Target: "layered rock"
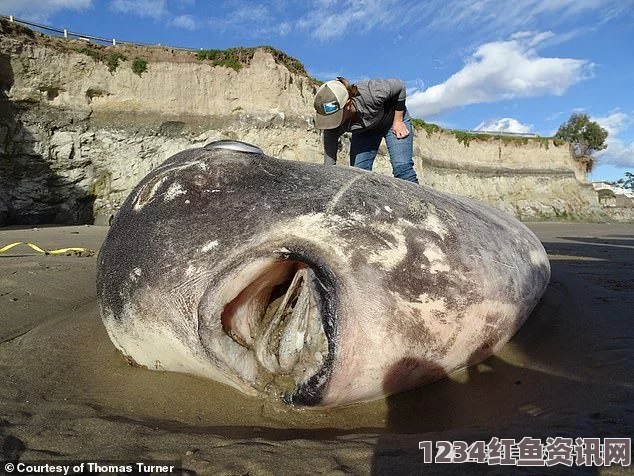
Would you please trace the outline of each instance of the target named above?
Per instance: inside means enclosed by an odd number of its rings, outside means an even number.
[[[107,223],[132,188],[148,171],[176,152],[217,139],[232,138],[257,144],[268,154],[284,159],[322,162],[321,135],[312,126],[312,102],[317,84],[302,73],[291,72],[266,49],[258,49],[239,71],[197,60],[194,53],[144,49],[137,54],[159,59],[149,60],[146,71],[136,75],[131,68],[131,59],[123,60],[111,72],[105,63],[95,59],[67,40],[11,33],[0,36],[0,225],[19,223]],[[486,141],[461,142],[450,132],[427,132],[421,129],[415,135],[415,165],[421,182],[448,191],[487,201],[525,219],[570,218],[601,218],[596,195],[582,180],[567,148],[542,139],[521,144],[497,138]],[[381,173],[391,173],[385,149],[381,150],[374,169]],[[342,138],[340,161],[344,166],[348,161],[349,137]]]

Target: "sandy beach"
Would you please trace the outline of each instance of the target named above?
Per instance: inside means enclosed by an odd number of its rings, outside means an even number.
[[[97,256],[42,255],[22,245],[0,255],[0,461],[116,461],[175,460],[190,474],[395,474],[491,471],[492,467],[472,463],[467,466],[425,464],[419,441],[488,441],[492,438],[555,437],[631,438],[634,433],[634,224],[530,223],[530,227],[544,243],[552,264],[552,279],[544,298],[521,330],[502,351],[477,366],[425,387],[379,401],[330,410],[288,410],[241,394],[223,385],[184,375],[131,367],[111,344],[99,315],[95,294],[95,271]],[[0,228],[0,247],[16,241],[37,243],[41,248],[86,247],[97,251],[107,234],[107,226]],[[599,468],[574,468],[595,475]]]

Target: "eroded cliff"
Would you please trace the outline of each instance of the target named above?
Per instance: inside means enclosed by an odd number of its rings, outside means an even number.
[[[256,49],[241,68],[233,69],[197,59],[195,54],[162,48],[122,49],[100,47],[104,53],[101,59],[76,40],[50,38],[2,23],[0,50],[0,225],[47,223],[106,223],[135,184],[151,169],[176,152],[217,139],[232,138],[257,144],[268,154],[284,159],[322,162],[321,134],[312,127],[312,102],[317,84],[304,74],[292,71],[267,48]],[[498,138],[466,141],[449,132],[418,130],[415,139],[415,163],[420,182],[451,192],[487,201],[523,219],[573,218],[601,219],[595,192],[584,181],[566,146],[558,146],[550,140],[539,139],[520,142]],[[385,150],[381,150],[375,169],[381,173],[391,173]],[[146,71],[136,74],[131,66],[134,56],[148,58]],[[127,52],[113,67],[102,58],[115,51]],[[343,138],[339,162],[345,167],[350,140]]]

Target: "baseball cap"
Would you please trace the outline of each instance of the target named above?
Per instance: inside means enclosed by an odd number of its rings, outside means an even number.
[[[343,108],[349,98],[348,90],[339,80],[331,80],[320,86],[315,96],[314,103],[314,107],[316,111],[315,118],[315,127],[318,129],[333,129],[337,127],[342,123],[343,117]]]

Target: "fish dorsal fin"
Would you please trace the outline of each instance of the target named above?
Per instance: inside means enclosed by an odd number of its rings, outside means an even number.
[[[211,150],[220,149],[229,150],[247,153],[255,154],[264,155],[263,151],[258,147],[254,145],[241,141],[233,140],[220,140],[211,142],[206,145],[202,148],[209,151]]]

